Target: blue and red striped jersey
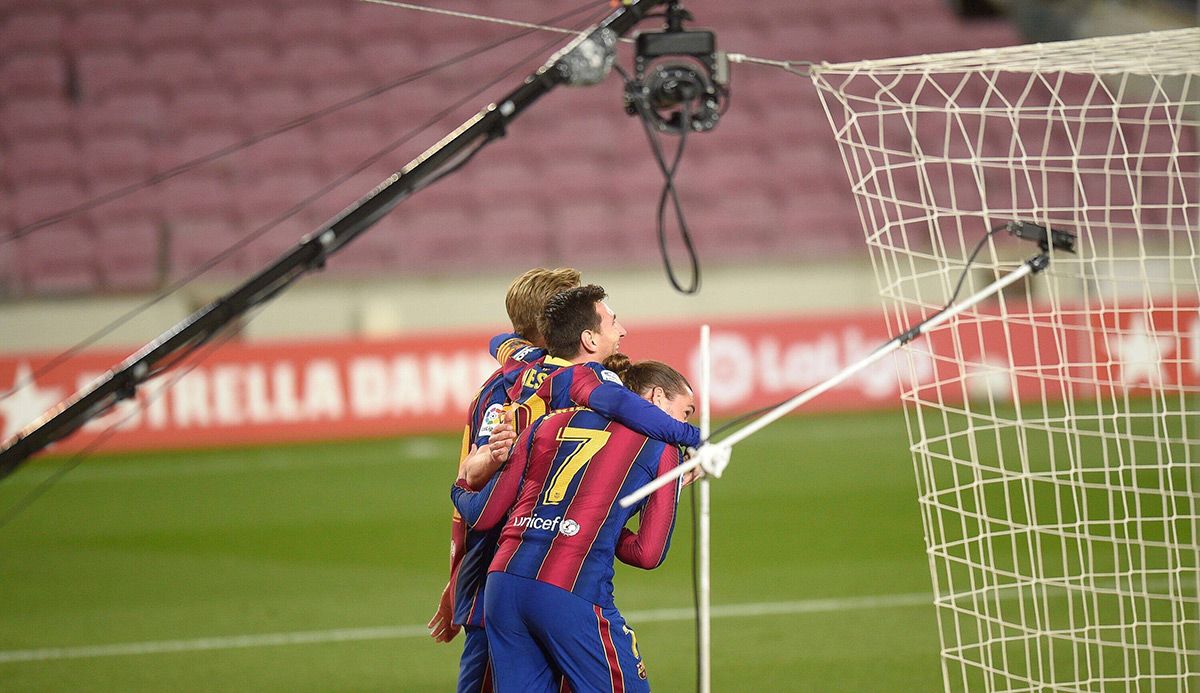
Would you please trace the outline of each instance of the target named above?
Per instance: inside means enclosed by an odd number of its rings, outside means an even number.
[[[480,531],[467,528],[461,552],[452,570],[455,596],[453,622],[460,625],[484,626],[484,590],[489,565],[495,552],[500,532],[492,530]],[[471,404],[464,434],[460,459],[467,455],[472,444],[485,444],[493,427],[503,420],[504,407],[507,402],[506,385],[503,369],[498,369],[485,381]],[[461,522],[456,509],[454,521]]]
[[[589,409],[579,407],[556,411],[536,421],[518,437],[512,457],[484,490],[474,494],[461,480],[452,490],[453,502],[469,525],[479,531],[502,525],[500,543],[490,568],[556,585],[601,606],[613,605],[613,558],[647,570],[661,564],[669,549],[681,482],[663,487],[634,507],[623,509],[615,501],[680,463],[680,448],[642,435]],[[625,527],[635,513],[641,514],[637,533]]]
[[[518,433],[549,411],[578,406],[587,407],[646,436],[675,445],[697,447],[701,443],[699,428],[676,420],[623,385],[619,377],[596,362],[577,364],[551,356],[509,333],[492,338],[491,351],[501,362],[509,386],[508,397],[515,406],[513,411],[515,428]]]
[[[480,446],[486,445],[494,427],[503,421],[505,407],[508,403],[507,390],[511,388],[522,370],[530,364],[539,363],[545,354],[544,350],[533,346],[515,334],[511,334],[506,342],[492,345],[493,354],[498,352],[505,354],[505,365],[498,369],[485,381],[471,404],[464,434],[460,459],[465,458],[472,444]],[[488,568],[495,551],[500,531],[496,528],[485,531],[466,530],[460,555],[455,558],[452,576],[455,582],[454,623],[462,625],[484,626],[484,591]],[[462,522],[456,509],[454,522]]]

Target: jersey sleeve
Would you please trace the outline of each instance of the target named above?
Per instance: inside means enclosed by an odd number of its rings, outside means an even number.
[[[667,555],[675,523],[679,492],[682,482],[677,480],[675,484],[669,484],[657,490],[647,498],[640,512],[639,528],[636,533],[624,527],[617,542],[616,557],[625,564],[644,569],[652,569],[661,565]],[[661,475],[678,465],[680,457],[679,449],[667,444],[659,458],[656,475]]]
[[[546,350],[541,347],[537,347],[516,333],[511,332],[495,335],[489,342],[489,352],[502,367],[509,366],[511,361],[525,364],[531,363],[546,355]]]
[[[598,364],[588,363],[578,367],[570,387],[570,397],[576,404],[590,408],[604,416],[618,422],[643,435],[674,445],[689,447],[698,447],[701,441],[699,428],[675,419],[650,402],[642,398],[621,384],[618,377]]]
[[[516,501],[524,474],[529,451],[533,440],[532,432],[538,427],[530,427],[527,435],[517,441],[511,458],[488,482],[479,492],[472,491],[465,479],[459,478],[451,488],[451,499],[456,509],[471,528],[477,530],[487,530],[499,524]]]

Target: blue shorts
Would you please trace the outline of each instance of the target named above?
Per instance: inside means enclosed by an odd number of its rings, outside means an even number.
[[[615,607],[603,608],[559,587],[502,572],[491,572],[485,590],[486,628],[497,689],[501,692],[557,693],[559,673],[565,677],[574,693],[637,693],[650,691],[645,669],[637,649],[635,635]]]
[[[465,639],[463,652],[460,662],[460,667],[457,688],[457,693],[493,693],[493,679],[489,659],[489,652],[487,636],[483,627],[466,625],[463,628]]]

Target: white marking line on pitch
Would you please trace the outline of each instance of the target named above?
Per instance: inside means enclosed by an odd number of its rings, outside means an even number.
[[[278,646],[428,637],[428,628],[411,625],[256,634],[189,639],[0,651],[0,663],[8,663],[187,652]],[[830,612],[877,608],[891,608],[932,604],[933,598],[929,593],[903,594],[781,602],[750,603],[714,606],[711,613],[714,618],[732,618]],[[689,620],[695,616],[692,608],[672,608],[629,612],[626,617],[632,624]]]

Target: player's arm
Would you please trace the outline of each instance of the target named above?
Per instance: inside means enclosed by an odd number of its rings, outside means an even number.
[[[666,558],[674,528],[681,484],[677,482],[658,489],[646,499],[640,512],[639,528],[636,533],[626,528],[622,529],[616,548],[616,557],[626,564],[647,570],[658,567]],[[663,474],[678,465],[680,460],[679,448],[667,444],[659,459],[656,476]]]
[[[530,363],[545,355],[545,349],[536,346],[516,333],[510,332],[494,336],[489,342],[489,352],[502,367],[510,365],[511,360],[522,363]]]
[[[674,445],[689,447],[698,447],[701,441],[699,428],[677,420],[661,409],[620,384],[618,377],[597,364],[590,363],[579,369],[572,382],[570,389],[570,398],[577,404],[588,407],[608,418],[615,420],[640,434]]]
[[[527,432],[528,437],[519,441],[512,457],[479,492],[472,491],[465,479],[459,479],[451,489],[451,498],[456,508],[470,527],[477,530],[487,530],[497,525],[505,516],[516,500],[524,474],[529,448],[532,444],[533,434],[537,427],[533,427]]]

